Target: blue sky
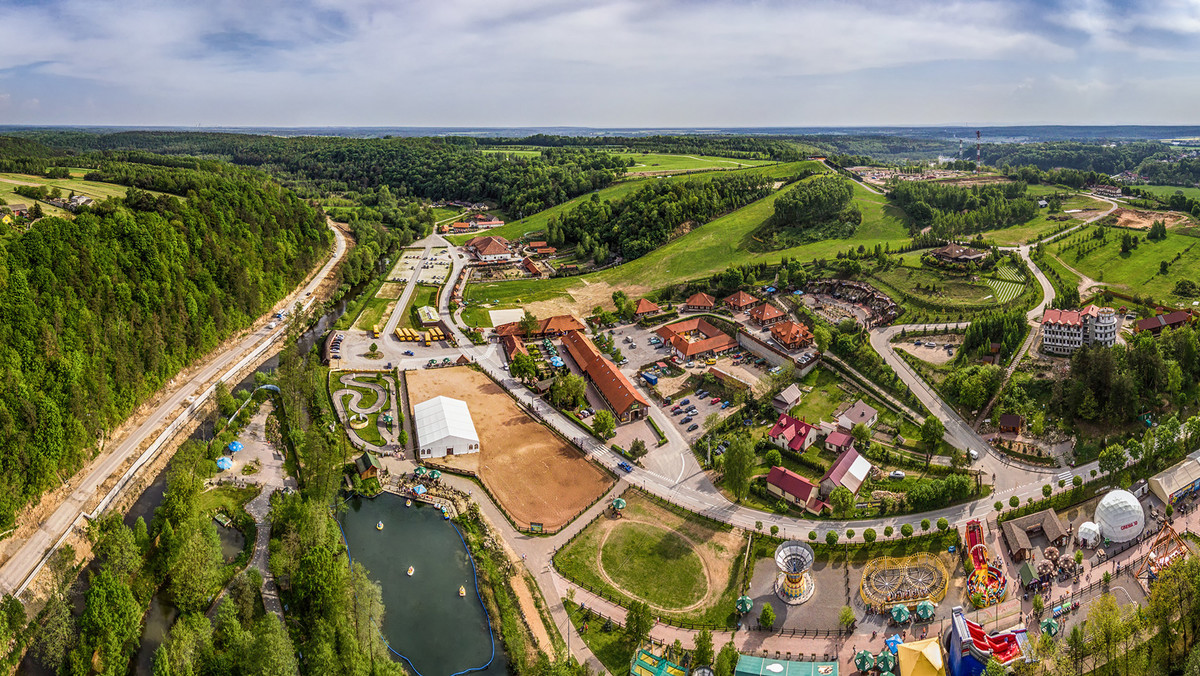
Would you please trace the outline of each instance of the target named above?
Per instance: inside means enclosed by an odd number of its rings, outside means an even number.
[[[763,126],[959,124],[1200,124],[1200,0],[1032,2],[757,0],[248,0],[70,0],[0,1],[0,124],[495,126]]]

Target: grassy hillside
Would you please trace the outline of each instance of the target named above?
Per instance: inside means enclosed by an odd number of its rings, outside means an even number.
[[[1150,295],[1157,300],[1180,303],[1191,300],[1173,296],[1172,291],[1177,281],[1185,278],[1200,282],[1200,238],[1186,236],[1173,231],[1162,241],[1148,241],[1139,235],[1139,246],[1128,253],[1121,253],[1121,230],[1113,230],[1109,235],[1107,243],[1077,258],[1077,248],[1056,254],[1062,261],[1091,278],[1131,292]],[[1169,265],[1167,274],[1160,274],[1160,264],[1165,261]]]
[[[772,215],[774,202],[781,193],[776,193],[694,230],[647,255],[623,265],[588,275],[548,280],[528,280],[471,285],[467,290],[468,300],[483,302],[496,301],[498,307],[512,306],[569,295],[593,285],[610,285],[642,290],[649,290],[680,281],[704,277],[733,265],[755,262],[775,262],[784,257],[807,259],[832,256],[852,246],[862,245],[868,248],[884,242],[898,247],[907,241],[907,228],[904,215],[898,208],[886,204],[886,199],[855,185],[855,198],[863,212],[863,222],[854,238],[849,240],[827,240],[778,251],[755,254],[746,248],[747,238]]]
[[[1136,187],[1161,197],[1169,197],[1179,192],[1190,198],[1200,198],[1200,188],[1192,187],[1164,186],[1146,185],[1138,185]]]
[[[678,170],[693,170],[719,168],[735,168],[766,165],[775,163],[769,160],[734,159],[710,156],[684,155],[641,153],[617,153],[621,157],[633,160],[634,164],[627,171],[634,172]]]
[[[488,230],[485,234],[514,239],[518,239],[528,233],[536,232],[544,229],[550,218],[571,208],[576,204],[591,197],[591,194],[585,194],[521,220],[507,223],[501,227]],[[601,200],[617,200],[632,193],[649,181],[679,181],[694,180],[705,176],[681,174],[668,177],[659,177],[633,178],[621,181],[598,191]],[[820,165],[812,162],[797,162],[795,163],[773,164],[759,168],[752,168],[745,171],[781,179],[786,178],[806,169],[820,170]],[[453,243],[459,245],[480,234],[474,233],[445,237]],[[708,176],[718,175],[714,173]]]

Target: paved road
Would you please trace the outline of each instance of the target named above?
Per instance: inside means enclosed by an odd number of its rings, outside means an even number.
[[[393,339],[394,331],[404,315],[413,294],[417,287],[417,283],[422,271],[422,266],[430,259],[434,245],[434,237],[431,236],[415,243],[415,246],[425,245],[421,259],[416,266],[406,284],[405,288],[385,326],[381,337],[385,340]],[[405,251],[401,251],[401,257]]]
[[[277,345],[287,334],[286,324],[272,329],[263,324],[232,346],[213,355],[186,381],[174,380],[165,387],[161,402],[143,423],[122,439],[106,446],[106,454],[80,479],[78,475],[71,480],[73,492],[0,569],[0,591],[17,595],[24,591],[28,583],[73,527],[101,486],[129,460],[137,454],[144,443],[158,435],[151,446],[138,460],[137,467],[149,461],[157,449],[199,408],[215,389],[215,385],[198,390],[219,374],[221,381],[229,378],[255,358]],[[294,292],[291,300],[300,300],[306,309],[313,302],[312,295],[346,253],[346,237],[330,224],[335,236],[335,248],[332,256],[307,285]],[[124,485],[127,474],[101,503],[100,512]],[[160,433],[165,424],[169,427]]]

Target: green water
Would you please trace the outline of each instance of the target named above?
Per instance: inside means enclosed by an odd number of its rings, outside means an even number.
[[[473,571],[469,556],[455,528],[430,506],[405,508],[403,499],[391,494],[383,494],[371,500],[353,499],[341,519],[343,531],[352,557],[366,567],[372,578],[381,585],[385,609],[384,634],[392,648],[406,657],[422,676],[446,676],[485,665],[493,652],[488,620],[476,594]],[[495,659],[484,674],[504,674],[508,669],[498,644]],[[460,584],[468,590],[465,597],[457,596]],[[409,565],[416,569],[412,577],[406,576]],[[375,528],[378,522],[385,524],[382,531]]]

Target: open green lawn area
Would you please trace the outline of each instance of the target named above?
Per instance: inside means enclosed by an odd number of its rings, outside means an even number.
[[[256,497],[261,490],[260,486],[237,487],[229,484],[225,484],[201,493],[198,497],[198,511],[202,513],[210,513],[223,510],[230,515],[242,510],[247,502]]]
[[[641,153],[616,153],[621,157],[633,160],[633,165],[627,170],[633,172],[679,170],[691,170],[721,168],[738,168],[752,166],[758,166],[775,163],[770,160],[753,160],[726,158],[711,156],[698,156],[667,154]]]
[[[1173,296],[1172,292],[1177,281],[1185,278],[1200,282],[1200,239],[1171,232],[1165,240],[1155,242],[1141,238],[1137,247],[1128,253],[1121,253],[1121,231],[1111,231],[1106,244],[1078,258],[1076,248],[1058,254],[1063,261],[1082,273],[1098,281],[1141,294],[1147,294],[1159,301],[1180,303],[1192,300]],[[1160,263],[1168,262],[1168,274],[1160,274]]]
[[[379,325],[382,330],[383,324],[383,315],[389,303],[394,303],[395,299],[381,298],[373,295],[366,301],[360,314],[353,327],[366,331],[370,331],[374,326]]]
[[[634,599],[644,600],[656,608],[656,612],[679,620],[725,625],[731,620],[733,603],[740,587],[742,558],[737,555],[745,548],[746,540],[744,533],[719,527],[698,516],[662,506],[637,490],[624,493],[627,505],[621,518],[602,514],[555,554],[554,564],[563,575],[580,585],[599,591],[625,605]]]
[[[1037,216],[1025,223],[983,232],[984,241],[1003,246],[1019,245],[1041,239],[1059,230],[1077,225],[1080,221],[1073,217],[1068,221],[1058,221],[1050,220],[1050,215],[1063,216],[1073,216],[1067,213],[1051,214],[1046,210],[1040,210]],[[1064,211],[1077,209],[1106,211],[1110,208],[1108,204],[1088,196],[1079,194],[1065,200],[1062,207]]]
[[[1060,283],[1064,289],[1073,288],[1078,288],[1081,279],[1079,275],[1068,269],[1055,255],[1046,255],[1037,261],[1038,266],[1046,273],[1052,284]],[[1051,269],[1058,274],[1058,280],[1055,280],[1054,276],[1050,274]]]
[[[491,327],[492,323],[489,312],[490,308],[486,308],[476,305],[469,305],[463,309],[461,316],[464,323],[470,327]]]
[[[0,179],[8,179],[8,180],[60,188],[65,198],[71,191],[100,200],[110,197],[124,198],[128,189],[126,186],[92,181],[85,181],[80,178],[60,179],[49,179],[37,176],[11,173],[0,173]],[[159,196],[164,193],[153,191],[146,191]]]
[[[458,216],[463,212],[458,208],[451,208],[440,207],[431,209],[436,222],[444,221]]]
[[[420,328],[412,320],[412,309],[427,306],[438,307],[438,294],[441,287],[427,286],[418,286],[413,293],[408,304],[403,310],[403,314],[397,327],[400,328]]]
[[[905,265],[883,271],[877,270],[871,273],[872,278],[883,282],[885,286],[905,292],[922,299],[949,307],[960,305],[973,305],[981,303],[988,297],[994,295],[993,291],[984,281],[972,282],[969,277],[949,277],[937,270],[925,267],[909,267]],[[932,285],[938,290],[933,293],[925,290]],[[905,254],[906,263],[914,256]]]
[[[813,391],[804,393],[800,403],[792,408],[789,414],[796,418],[805,420],[813,424],[824,419],[830,419],[837,406],[852,395],[841,387],[842,379],[826,368],[816,368],[798,382],[802,388],[811,387]]]
[[[1165,186],[1149,185],[1139,185],[1135,187],[1151,193],[1157,196],[1168,197],[1180,192],[1187,197],[1200,199],[1200,188],[1196,187]]]

